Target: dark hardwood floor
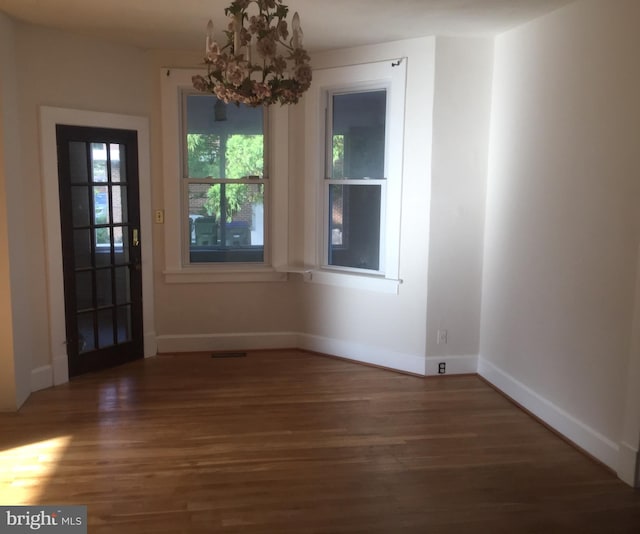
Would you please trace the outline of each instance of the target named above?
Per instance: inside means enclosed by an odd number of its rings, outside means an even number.
[[[211,358],[209,354],[165,355],[79,378],[66,385],[34,393],[17,414],[0,414],[0,504],[87,504],[90,534],[187,533],[484,533],[640,533],[640,492],[627,487],[609,471],[566,443],[475,376],[419,378],[295,350],[251,352],[244,358]]]

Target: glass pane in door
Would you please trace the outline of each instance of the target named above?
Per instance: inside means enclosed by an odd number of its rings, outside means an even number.
[[[89,176],[87,162],[87,145],[83,142],[70,142],[69,145],[70,167],[70,183],[77,183],[88,182]]]
[[[95,274],[96,278],[96,293],[97,305],[98,307],[111,306],[113,303],[112,280],[112,269],[108,268],[106,269],[96,270]]]
[[[113,222],[117,224],[127,222],[127,191],[126,186],[117,186],[115,185],[111,188],[112,194],[113,218]]]
[[[117,339],[118,343],[122,343],[131,340],[131,306],[128,305],[117,308]]]
[[[117,267],[115,271],[116,293],[115,291],[116,299],[116,304],[124,304],[130,302],[130,284],[129,267]]]
[[[97,315],[98,330],[99,348],[102,348],[110,346],[114,344],[114,324],[113,309],[105,309],[99,311]]]
[[[77,272],[75,279],[76,303],[78,311],[85,310],[93,308],[93,279],[91,271],[85,271],[83,272]]]
[[[74,250],[75,268],[77,269],[88,268],[92,266],[91,261],[91,229],[74,229],[73,235],[74,239]]]
[[[75,283],[76,324],[78,337],[77,348],[79,353],[85,353],[132,340],[131,317],[131,297],[129,240],[128,191],[124,145],[113,143],[70,142],[69,153],[72,183],[71,190]]]
[[[94,223],[97,225],[102,225],[110,223],[109,198],[109,188],[106,186],[97,186],[93,188],[93,195]]]
[[[90,207],[88,189],[86,186],[71,186],[72,215],[72,219],[74,227],[88,226],[90,219]]]
[[[95,182],[108,182],[107,156],[107,145],[103,143],[91,143],[92,179]]]
[[[83,353],[95,350],[96,346],[95,344],[94,313],[92,312],[79,314],[77,316],[78,342],[78,352]]]
[[[114,144],[110,144],[111,177],[111,181],[114,183],[127,182],[126,171],[126,167],[123,163],[125,159],[125,145]]]

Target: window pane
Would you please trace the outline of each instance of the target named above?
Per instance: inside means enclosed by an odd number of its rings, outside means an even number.
[[[189,203],[188,227],[190,262],[264,262],[264,184],[243,183],[189,184]]]
[[[107,182],[108,178],[107,169],[107,145],[103,143],[91,143],[91,150],[92,172],[92,181],[97,182]]]
[[[94,314],[94,313],[85,313],[77,315],[78,345],[78,352],[82,353],[94,350],[95,346]]]
[[[90,188],[83,186],[71,186],[72,200],[72,216],[73,226],[76,227],[88,226],[90,221],[89,198]]]
[[[263,112],[261,108],[253,108],[243,105],[227,105],[212,95],[186,95],[185,141],[186,151],[186,170],[188,178],[241,178],[249,176],[262,177],[264,173],[263,145]]]
[[[91,237],[91,230],[86,229],[84,230],[74,230],[74,247],[75,265],[76,269],[86,268],[92,266],[91,259],[92,252]]]
[[[335,94],[332,99],[333,107],[331,139],[331,159],[329,171],[329,176],[334,179],[380,179],[385,178],[384,163],[385,143],[386,105],[386,90],[378,90],[357,93]]]
[[[70,178],[71,182],[88,182],[89,176],[87,165],[87,150],[86,143],[82,142],[70,142],[69,145],[70,171]]]
[[[126,226],[122,227],[113,227],[114,241],[114,263],[117,265],[121,265],[129,262],[129,236],[130,228]]]
[[[119,186],[112,186],[112,195],[113,223],[119,223],[128,222],[127,188]]]
[[[111,269],[95,270],[96,281],[96,285],[97,307],[105,306],[113,304],[112,281],[112,273]]]
[[[93,309],[93,279],[91,271],[75,272],[76,305],[78,310]]]
[[[101,248],[108,249],[111,243],[110,238],[111,232],[110,228],[106,227],[102,227],[95,230],[96,238],[96,247]]]
[[[130,293],[130,278],[129,267],[119,267],[115,269],[116,295],[116,304],[122,304],[130,302],[131,298]]]
[[[132,338],[131,332],[132,328],[131,323],[131,306],[126,306],[117,308],[117,343],[123,343],[131,340]]]
[[[379,270],[380,240],[381,188],[381,184],[361,185],[352,185],[330,184],[329,189],[329,231],[328,264],[334,266],[339,266],[363,269]]]
[[[114,336],[114,318],[112,309],[107,309],[98,312],[97,316],[98,326],[98,334],[99,348],[115,345]]]
[[[96,186],[93,188],[94,206],[94,223],[97,225],[107,224],[110,222],[109,217],[109,209],[108,186]]]
[[[111,178],[112,182],[127,182],[125,159],[125,145],[111,144],[110,147],[111,169]]]

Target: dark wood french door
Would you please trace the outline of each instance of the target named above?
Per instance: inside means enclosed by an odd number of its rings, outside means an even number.
[[[57,141],[63,260],[67,347],[70,376],[117,365],[143,356],[142,300],[137,135],[136,131],[57,125]]]

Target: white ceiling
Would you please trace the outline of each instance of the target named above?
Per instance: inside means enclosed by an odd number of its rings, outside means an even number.
[[[305,38],[305,47],[311,51],[377,43],[429,35],[493,35],[554,10],[575,0],[285,0],[291,11],[299,11]],[[231,0],[0,0],[0,10],[18,20],[148,48],[195,50],[203,46],[205,26],[212,17],[218,35],[226,25],[224,10]]]

